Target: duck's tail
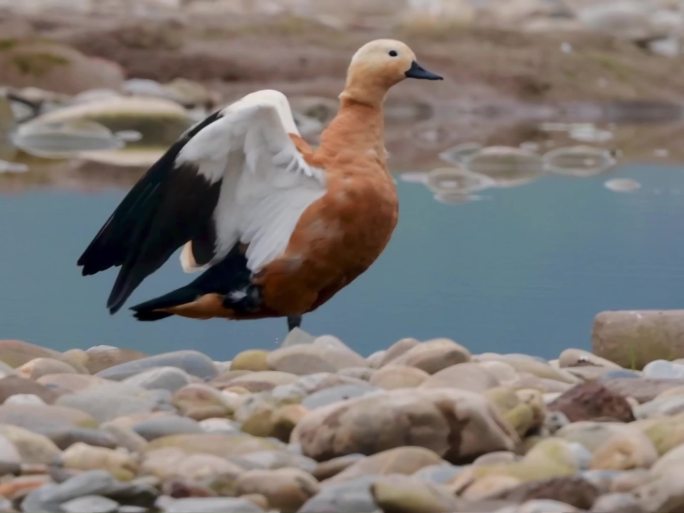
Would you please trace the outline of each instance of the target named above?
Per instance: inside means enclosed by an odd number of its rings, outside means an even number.
[[[154,321],[169,317],[175,314],[166,311],[168,309],[192,302],[202,293],[191,284],[158,297],[131,307],[135,318],[141,321]]]

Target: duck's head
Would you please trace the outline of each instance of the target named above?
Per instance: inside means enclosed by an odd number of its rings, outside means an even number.
[[[378,39],[370,42],[361,47],[353,56],[348,70],[345,90],[341,96],[365,103],[374,104],[382,102],[389,88],[407,78],[431,80],[439,80],[443,78],[427,70],[417,63],[415,54],[406,44],[396,40],[388,39]]]

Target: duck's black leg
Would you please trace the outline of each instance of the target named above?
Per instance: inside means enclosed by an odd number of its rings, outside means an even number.
[[[288,316],[287,318],[288,332],[294,330],[292,329],[296,328],[300,327],[302,320],[302,316],[300,315],[296,315],[294,316]]]

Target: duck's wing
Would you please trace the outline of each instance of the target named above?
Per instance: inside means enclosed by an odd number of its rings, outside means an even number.
[[[260,91],[245,97],[211,116],[185,133],[130,191],[85,251],[78,261],[85,276],[116,266],[121,267],[107,304],[111,312],[117,311],[142,280],[161,266],[178,247],[190,241],[181,258],[187,269],[209,265],[222,259],[238,243],[246,244],[247,269],[256,272],[283,252],[302,212],[325,193],[325,179],[323,171],[308,164],[296,148],[289,134],[298,134],[286,97],[277,91]]]

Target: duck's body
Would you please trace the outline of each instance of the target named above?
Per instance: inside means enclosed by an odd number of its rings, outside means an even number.
[[[181,262],[186,271],[204,270],[203,274],[187,286],[132,308],[140,320],[154,320],[173,315],[197,318],[223,317],[236,320],[286,315],[290,328],[300,323],[301,315],[320,306],[374,263],[390,239],[397,221],[398,207],[395,184],[387,168],[383,134],[382,102],[388,88],[405,76],[411,76],[405,63],[391,64],[407,69],[378,80],[378,75],[365,79],[368,58],[352,64],[338,113],[322,135],[320,146],[314,150],[299,136],[286,97],[277,91],[258,91],[215,114],[186,133],[130,192],[78,261],[86,275],[117,265],[122,267],[107,304],[114,313],[145,277],[156,270],[182,244]],[[400,42],[385,40],[371,43],[371,58],[402,51],[418,78],[438,78],[414,64],[412,52]]]

